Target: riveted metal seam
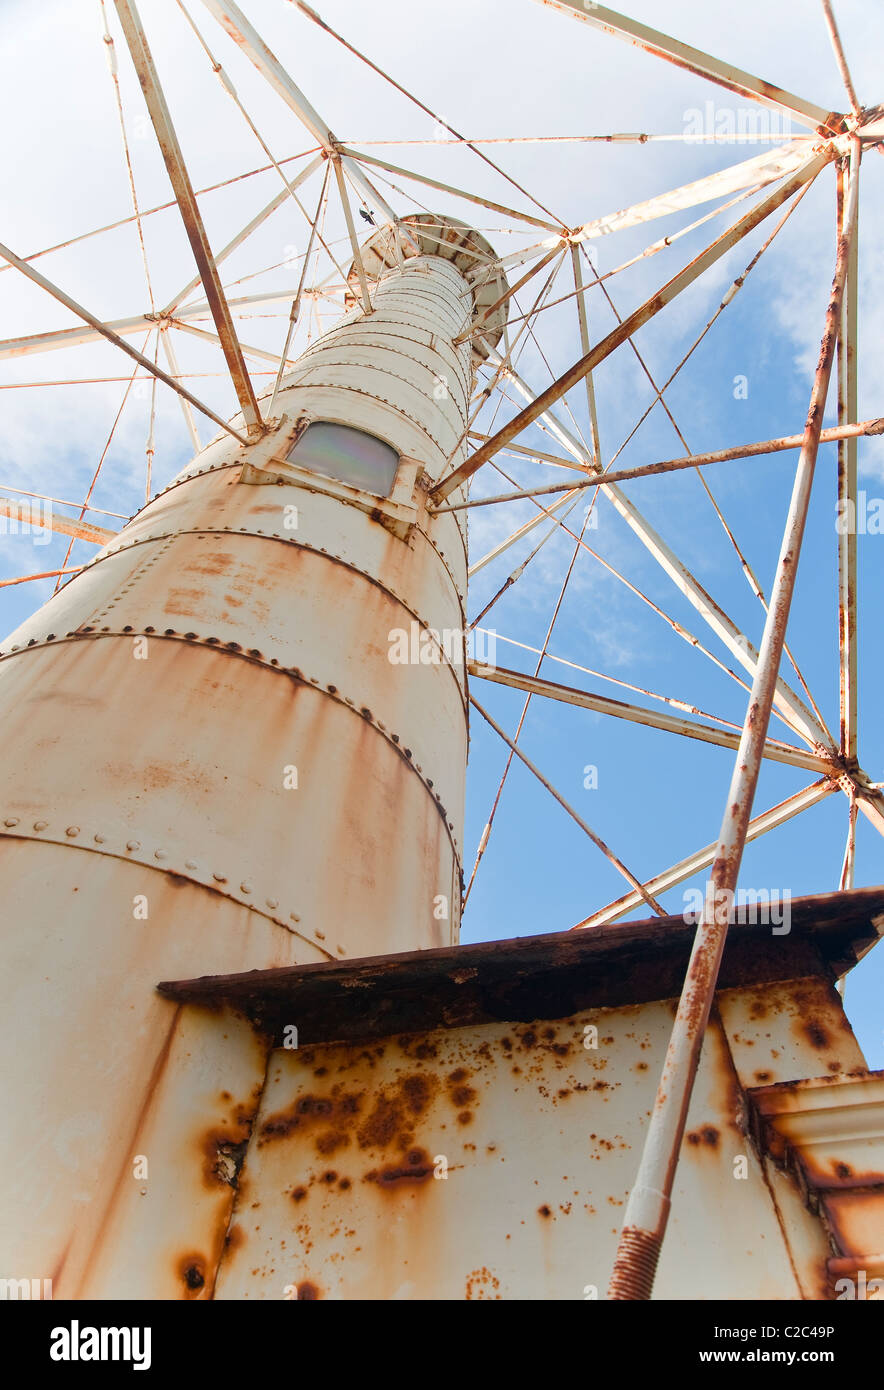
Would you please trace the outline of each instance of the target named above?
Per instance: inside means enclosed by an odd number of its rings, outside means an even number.
[[[206,651],[245,661],[284,676],[307,689],[312,689],[358,716],[381,736],[421,782],[443,822],[457,863],[461,865],[461,856],[447,812],[435,790],[434,780],[427,777],[409,754],[410,750],[402,749],[399,737],[391,734],[370,711],[366,713],[352,700],[314,678],[305,678],[298,668],[284,667],[275,659],[268,660],[249,651],[231,649],[230,645],[193,635],[142,630],[138,632],[111,631],[95,633],[76,631],[64,637],[40,642],[34,641],[16,651],[0,655],[0,663],[35,651],[57,648],[71,642],[126,638],[130,640],[144,636],[152,640],[183,643],[198,651]]]
[[[136,511],[131,515],[119,534],[129,526],[159,499],[175,489],[209,473],[235,468],[242,469],[243,457],[227,463],[214,464],[189,472],[186,476],[175,478],[165,487],[156,493]],[[65,587],[72,581],[68,580],[61,587]],[[95,561],[91,561],[86,567],[87,569]]]
[[[409,311],[413,327],[425,327],[440,337],[440,327],[438,317],[433,317],[428,309],[425,314],[422,310],[418,310],[413,313]],[[452,338],[465,329],[466,323],[464,316],[460,316],[460,328],[452,328],[451,333]],[[410,303],[410,295],[401,297],[406,303]],[[378,326],[382,325],[384,320],[379,318]]]
[[[429,320],[435,321],[435,327],[432,331],[439,337],[452,340],[465,330],[469,320],[460,307],[456,308],[439,300],[432,300],[428,305],[422,304],[415,307],[415,297],[412,290],[389,297],[384,306],[379,306],[377,312],[383,315],[386,306],[398,311],[401,303],[408,304],[408,312],[416,326],[422,326]],[[378,321],[378,327],[382,327],[384,320],[382,316]]]
[[[453,261],[446,257],[424,257],[424,264],[418,265],[415,258],[410,258],[400,273],[393,269],[379,281],[378,296],[383,298],[392,293],[401,293],[404,284],[416,293],[433,294],[447,294],[456,298],[466,289],[470,288],[466,278]],[[428,264],[431,259],[435,264]]]
[[[76,838],[71,838],[65,830],[63,838],[53,832],[48,833],[48,822],[44,830],[30,829],[20,825],[20,818],[16,817],[17,824],[10,826],[11,815],[0,826],[0,837],[34,843],[50,843],[70,849],[98,853],[121,862],[136,864],[141,868],[187,880],[191,884],[237,904],[281,927],[330,960],[339,958],[266,908],[261,907],[216,882],[209,882],[193,876],[193,871],[160,862],[152,862],[144,858],[136,851],[122,851],[107,847],[105,843],[85,843]],[[90,834],[89,828],[84,832],[78,826],[78,833]]]
[[[344,341],[346,348],[361,348],[381,352],[388,352],[401,357],[439,376],[430,365],[413,354],[375,339],[361,342],[348,338]],[[447,357],[443,363],[458,375],[458,383],[467,399],[470,395],[470,384],[463,370],[463,364],[455,358],[454,365]],[[329,357],[329,350],[326,345],[316,344],[301,355],[299,362],[308,362],[312,366],[316,359],[325,360]],[[439,357],[444,357],[439,346],[433,347],[410,340],[429,354]],[[332,353],[329,359],[334,363],[358,366],[365,365],[360,363],[346,363]],[[298,381],[291,381],[289,385],[281,389],[292,389],[298,385]]]
[[[422,386],[410,378],[392,370],[388,367],[369,362],[350,360],[337,353],[333,354],[318,354],[304,366],[304,374],[291,382],[285,389],[295,389],[313,384],[304,380],[307,372],[313,372],[322,368],[351,367],[371,370],[403,382],[415,390],[422,391]],[[346,346],[370,348],[377,352],[385,351],[405,359],[421,371],[430,374],[438,381],[440,375],[436,370],[410,353],[402,353],[395,349],[375,344],[348,344]],[[460,418],[465,421],[466,416],[457,401],[453,392],[449,391],[447,396],[457,407]],[[463,388],[463,396],[466,403],[469,398],[469,390],[463,382],[459,381],[457,385]]]
[[[437,331],[421,327],[407,320],[386,317],[376,325],[389,337],[397,337],[433,351],[438,351],[444,347],[446,351],[456,355],[457,351],[454,347],[453,342]],[[338,328],[331,329],[305,351],[298,360],[308,355],[313,355],[320,347],[349,341],[351,332],[360,332],[362,321],[341,324]],[[392,332],[396,328],[408,328],[415,329],[424,336],[418,339],[409,333]],[[463,362],[467,361],[466,351]],[[284,386],[280,390],[290,389]],[[438,346],[433,346],[435,339]],[[270,390],[264,394],[271,395]]]
[[[332,360],[318,362],[308,365],[304,375],[292,384],[296,387],[308,388],[317,385],[314,381],[307,379],[307,373],[317,371],[339,368],[350,367],[377,373],[385,378],[400,381],[418,393],[422,393],[424,388],[418,383],[384,366],[372,363],[350,361],[336,355]],[[460,421],[466,428],[468,421],[468,411],[459,404],[453,393],[447,391],[446,396],[456,410]],[[407,358],[426,372],[431,373],[432,369],[412,358]],[[395,408],[402,410],[401,406]]]
[[[387,302],[394,297],[409,296],[421,296],[443,302],[448,306],[456,304],[461,317],[465,316],[463,307],[457,302],[462,298],[463,289],[466,285],[465,278],[456,271],[459,283],[452,277],[443,278],[435,274],[427,274],[420,272],[412,276],[392,275],[383,281],[379,286],[376,302]]]
[[[341,566],[359,575],[392,599],[412,617],[424,631],[432,634],[435,630],[425,618],[384,581],[345,558],[303,541],[264,532],[232,527],[215,528],[199,527],[160,533],[136,538],[98,555],[84,567],[84,571],[143,545],[161,542],[159,554],[138,567],[134,577],[139,578],[162,554],[166,553],[176,538],[187,535],[213,535],[248,538],[279,543],[307,551]],[[454,585],[463,629],[466,621],[463,599],[445,558],[426,531],[419,526],[414,527],[430,545]],[[440,644],[433,639],[442,654],[444,664],[448,666],[463,694],[453,663],[449,660]],[[98,616],[102,616],[121,599],[120,593]],[[5,653],[0,650],[0,660],[20,653],[11,651]],[[27,644],[18,651],[30,650]],[[81,622],[80,629],[87,624]]]
[[[417,329],[424,336],[416,337],[411,334],[392,331],[397,328],[414,328],[408,321],[384,317],[382,331],[387,336],[409,341],[425,348],[431,348],[433,337],[440,337],[429,330]],[[323,345],[338,343],[340,340],[349,341],[350,333],[362,331],[359,324],[345,323],[335,328],[330,328],[321,338],[316,340],[306,348],[299,361],[305,356],[312,354]]]
[[[211,465],[172,482],[133,515],[126,526],[133,524],[155,501],[174,489],[206,475],[210,472],[242,467],[242,459],[230,463]],[[417,523],[414,529],[425,538],[437,555],[450,579],[457,594],[462,618],[465,625],[465,597],[443,553],[424,527]],[[82,573],[109,558],[156,537],[143,537],[117,545],[112,549],[99,553],[83,566]],[[325,492],[320,485],[313,486],[305,480],[292,480],[285,485],[327,496],[333,496]],[[333,557],[376,583],[381,583],[365,571],[339,557]],[[364,510],[354,499],[335,496],[334,500]],[[257,534],[242,531],[238,528],[221,528],[218,534]],[[459,525],[456,530],[463,546],[465,563],[468,557],[466,540]],[[306,549],[317,550],[303,542],[294,542],[282,537],[267,536],[266,539],[274,539],[302,545]],[[75,580],[79,575],[73,575],[60,586],[59,592]],[[195,534],[194,530],[160,534]],[[427,627],[420,615],[415,613],[417,620]],[[409,607],[401,599],[402,607]],[[394,591],[386,590],[396,596]],[[316,553],[328,553],[320,550]]]
[[[402,295],[402,302],[409,304],[409,315],[412,328],[425,328],[429,333],[452,344],[461,333],[467,331],[467,321],[461,316],[454,322],[442,322],[442,316],[435,309],[426,309],[422,306],[414,309],[410,296]],[[399,310],[399,303],[393,302],[389,307],[393,310]],[[384,318],[378,318],[378,328],[384,327]],[[460,327],[456,326],[460,321]]]
[[[422,392],[423,388],[416,382],[386,367],[370,363],[348,360],[335,354],[327,360],[321,359],[307,364],[304,375],[292,383],[291,389],[299,388],[306,389],[320,383],[305,379],[307,373],[343,367],[351,367],[374,372],[397,381],[401,381],[415,391]],[[457,403],[453,395],[449,391],[448,398],[457,408],[460,420],[466,424],[467,416]],[[432,369],[405,354],[400,354],[426,372],[432,372]],[[352,389],[347,386],[341,389]],[[385,400],[384,396],[377,399]]]
[[[421,524],[417,523],[415,527],[416,532],[424,537],[436,554],[438,559],[445,569],[457,595],[462,621],[465,627],[466,621],[465,597],[455,576],[444,554],[429,533]],[[456,523],[456,530],[463,548],[465,565],[468,561],[467,542],[459,524]]]
[[[137,566],[136,571],[128,576],[127,583],[121,591],[98,611],[94,611],[88,623],[96,623],[108,615],[117,604],[121,602],[125,593],[143,579],[144,575],[170,550],[176,538],[176,533],[168,533],[160,545],[156,553],[147,557],[143,563]],[[126,547],[121,547],[115,554]]]
[[[412,277],[408,283],[404,283],[401,276],[393,276],[381,282],[374,304],[375,312],[382,312],[386,305],[396,300],[405,299],[411,302],[419,297],[433,302],[435,310],[449,312],[463,321],[469,316],[461,299],[461,292],[458,286],[452,283],[445,284],[437,280],[429,280],[425,277]]]
[[[429,347],[433,338],[441,335],[429,329],[425,329],[406,320],[386,316],[378,322],[383,324],[383,332],[390,332],[390,336],[400,336],[425,347]],[[307,351],[311,351],[322,342],[335,342],[351,330],[361,331],[361,322],[344,322],[329,330],[321,339],[317,339]],[[429,341],[425,342],[406,333],[400,334],[394,334],[389,331],[394,327],[412,328],[425,335]]]
[[[308,383],[296,383],[304,390],[324,389],[357,394],[369,400],[387,405],[396,412],[412,422],[430,441],[446,460],[450,451],[446,451],[446,446],[436,439],[424,422],[411,415],[399,402],[392,401],[376,392],[366,391],[354,386],[335,382],[312,381]],[[407,383],[417,390],[412,383]]]

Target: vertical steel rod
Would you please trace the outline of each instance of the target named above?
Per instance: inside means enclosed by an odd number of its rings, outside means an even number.
[[[360,286],[360,294],[365,314],[370,316],[372,309],[369,288],[361,252],[353,220],[349,197],[346,189],[340,156],[336,154],[330,156],[333,166],[343,212],[353,254],[354,262]]]
[[[571,249],[572,266],[576,291],[578,317],[582,350],[585,356],[591,348],[588,327],[588,317],[580,257],[580,247],[572,242]],[[596,403],[592,371],[586,373],[585,382],[590,423],[593,463],[597,469],[602,469],[601,461]]]
[[[843,232],[839,238],[835,272],[801,451],[758,660],[705,901],[665,1059],[636,1181],[628,1202],[607,1296],[615,1300],[649,1300],[652,1293],[656,1269],[669,1215],[673,1185],[691,1097],[725,943],[735,889],[761,763],[794,588],[839,327],[857,203],[857,180],[851,181]]]
[[[860,105],[847,62],[840,35],[831,5],[831,0],[822,0],[822,6],[827,27],[840,74],[851,103],[852,114],[857,117],[860,112]]]
[[[847,438],[839,443],[837,485],[839,521],[837,539],[838,561],[840,709],[840,749],[849,766],[856,765],[857,747],[857,439]],[[838,426],[853,424],[857,415],[857,239],[856,231],[851,244],[838,342]],[[839,167],[838,232],[842,234],[850,187],[858,180],[860,151],[859,140],[852,143],[851,159]]]
[[[285,369],[294,329],[298,320],[314,239],[322,212],[328,181],[329,168],[327,162],[324,174],[315,216],[312,222],[307,246],[304,256],[297,291],[292,304],[285,343],[268,410],[268,415],[272,415]]]

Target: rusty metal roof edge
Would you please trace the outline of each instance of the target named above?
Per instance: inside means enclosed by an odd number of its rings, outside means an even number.
[[[748,1088],[747,1095],[763,1117],[770,1120],[815,1114],[873,1103],[884,1104],[884,1069],[871,1070],[862,1068],[844,1072],[832,1073],[779,1082]]]
[[[234,1006],[262,1029],[278,1035],[284,1023],[298,1025],[300,1045],[466,1026],[488,1022],[562,1018],[587,1008],[614,1007],[676,997],[681,986],[694,934],[694,923],[681,915],[613,924],[581,932],[569,931],[350,960],[160,982],[159,993],[178,1002]],[[769,924],[744,920],[752,909],[736,911],[718,985],[722,989],[818,974],[834,978],[853,966],[884,930],[884,885],[871,888],[794,899],[789,933],[775,936]]]

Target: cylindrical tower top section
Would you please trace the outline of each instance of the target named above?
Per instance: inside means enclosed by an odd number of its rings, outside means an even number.
[[[457,219],[426,213],[409,215],[396,227],[384,226],[361,249],[365,273],[370,278],[378,279],[401,268],[403,262],[416,257],[432,257],[448,261],[460,272],[469,288],[471,303],[471,326],[476,335],[472,342],[472,365],[477,366],[487,358],[489,348],[496,347],[502,335],[508,308],[500,303],[508,291],[506,278],[493,247],[481,234]],[[348,277],[353,303],[359,286],[358,273],[354,263]]]

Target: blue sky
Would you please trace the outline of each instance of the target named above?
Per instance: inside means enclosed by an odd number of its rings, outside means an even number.
[[[462,0],[394,22],[399,8],[324,0],[324,17],[466,135],[488,137],[684,131],[696,110],[740,111],[741,99],[528,0],[499,4]],[[131,209],[99,23],[77,7],[18,3],[3,9],[6,119],[19,129],[1,238],[23,255],[127,215]],[[826,169],[665,396],[693,453],[802,430],[834,260],[834,172]],[[526,752],[636,874],[648,878],[717,836],[732,765],[730,751],[535,698],[521,738]],[[463,925],[465,941],[565,929],[621,893],[621,878],[525,768],[513,766]],[[555,655],[741,723],[747,695],[738,684],[683,640],[590,556],[579,556],[548,650]],[[753,156],[761,146],[670,143],[496,145],[487,152],[572,226]],[[688,0],[659,5],[631,0],[627,12],[834,109],[845,102],[818,6],[748,0],[739,11]],[[87,488],[126,387],[119,383],[5,391],[0,482],[77,499]],[[350,141],[435,139],[434,123],[280,0],[249,0],[247,11],[339,136]],[[212,74],[172,0],[144,0],[141,6],[196,187],[224,180],[267,161]],[[838,728],[835,446],[822,447],[788,638],[829,727]],[[628,495],[757,646],[764,616],[694,471],[627,483]],[[846,800],[839,793],[746,848],[741,883],[797,896],[836,888],[847,828]],[[764,590],[770,590],[797,454],[790,452],[706,468],[705,477]],[[132,224],[41,259],[40,267],[96,312],[111,318],[144,309],[147,291]],[[666,379],[772,229],[775,214],[638,334],[635,340],[659,386]],[[497,662],[533,672],[535,658],[502,638],[540,647],[574,545],[559,531],[482,624],[498,631]],[[864,159],[860,208],[860,418],[883,413],[874,370],[882,347],[880,219],[884,213],[884,160],[874,151]],[[878,714],[882,664],[878,634],[884,538],[860,535],[860,760],[872,779],[884,778],[884,736]],[[726,651],[603,498],[587,542],[732,667]],[[96,506],[127,514],[143,501],[148,386],[130,394],[93,496]],[[195,1],[191,9],[277,157],[309,149],[311,141]],[[607,463],[654,396],[628,345],[596,373],[602,457]],[[281,265],[303,241],[305,227],[284,210],[226,263],[226,282],[247,278],[231,294],[296,284],[298,267]],[[637,306],[744,210],[751,199],[607,282],[621,316]],[[468,189],[523,208],[531,205],[470,151],[436,143],[375,151]],[[128,374],[126,362],[108,345],[91,346],[0,362],[0,383]],[[465,859],[468,873],[508,751],[477,717],[472,721]],[[573,302],[544,313],[518,370],[539,390],[580,355]],[[170,193],[118,32],[121,82],[141,206],[164,202]],[[882,38],[874,6],[843,0],[837,13],[860,99],[877,102]],[[147,251],[158,304],[191,278],[191,260],[174,211],[145,221]],[[879,950],[849,978],[846,1003],[871,1065],[884,1065],[880,1009],[884,956]],[[279,187],[273,170],[202,200],[212,245],[223,244]],[[37,289],[0,272],[4,336],[52,330],[75,321]],[[599,270],[607,271],[714,207],[710,204],[594,242]],[[162,487],[192,453],[176,402],[159,391],[153,482]],[[534,240],[517,222],[417,188],[414,201],[474,222],[503,254]],[[658,404],[617,460],[623,468],[681,455],[684,447]],[[0,578],[58,567],[67,543],[0,536]],[[527,501],[471,512],[471,553],[476,559],[533,513]],[[476,575],[470,607],[476,614],[545,532],[545,526]],[[884,842],[862,816],[858,820],[856,885],[884,882]],[[769,807],[814,780],[808,772],[765,763],[755,809]],[[7,631],[51,593],[52,580],[1,590],[2,627]],[[476,696],[510,733],[523,705],[520,693],[476,681]],[[244,340],[279,351],[286,311],[274,305],[270,314],[240,322]],[[638,703],[654,703],[606,681],[546,661],[544,676]],[[860,485],[871,498],[884,493],[884,455],[877,440],[859,443]],[[498,461],[522,485],[561,481],[558,471],[508,457]],[[187,371],[218,371],[213,352],[179,334],[178,353]],[[208,376],[191,384],[219,412],[234,409],[227,380]],[[596,290],[587,298],[592,341],[613,327],[612,311]],[[570,392],[571,427],[589,433],[583,387]],[[474,496],[507,490],[500,476],[488,468],[475,481]],[[520,442],[559,452],[535,426]],[[663,897],[666,908],[681,911],[685,884]],[[583,787],[588,764],[598,768],[598,787]],[[550,297],[571,288],[566,266]],[[503,401],[498,424],[515,409]],[[93,552],[78,544],[73,562]]]

